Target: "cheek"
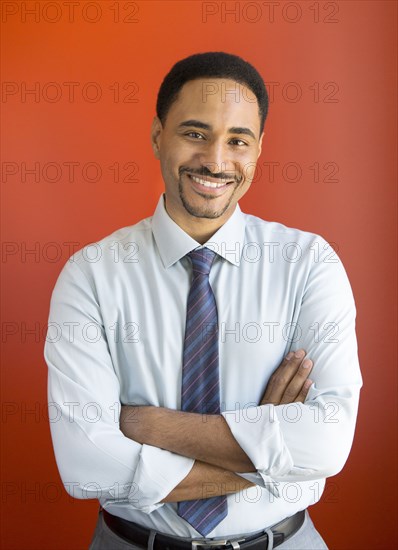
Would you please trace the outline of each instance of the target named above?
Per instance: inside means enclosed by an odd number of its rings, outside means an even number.
[[[172,173],[178,176],[178,171],[181,166],[192,166],[192,161],[194,157],[190,148],[181,144],[182,143],[178,143],[168,148],[167,151],[163,151],[162,160],[162,165],[166,167],[167,171]]]
[[[201,153],[198,147],[193,147],[185,142],[179,142],[176,147],[174,156],[176,164],[179,166],[183,165],[185,166],[192,167],[198,165],[199,160],[201,157]]]
[[[168,151],[162,151],[161,160],[162,171],[167,173],[170,174],[178,173],[178,160],[174,151],[170,149],[166,150]]]
[[[254,178],[256,169],[256,163],[255,163],[252,161],[248,161],[248,162],[245,166],[244,171],[244,175],[245,179],[251,182]]]
[[[257,157],[251,154],[245,155],[239,159],[239,170],[243,175],[245,180],[247,180],[251,182],[254,178],[256,174]]]

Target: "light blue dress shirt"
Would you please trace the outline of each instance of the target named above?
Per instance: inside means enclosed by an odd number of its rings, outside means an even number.
[[[238,204],[233,214],[205,245],[217,252],[209,278],[218,306],[221,409],[234,437],[256,467],[257,473],[239,473],[257,485],[228,497],[228,516],[208,536],[213,537],[255,532],[269,526],[320,500],[326,478],[339,472],[346,461],[353,441],[361,379],[355,332],[355,306],[351,289],[341,260],[322,237],[242,213]],[[51,432],[58,467],[66,490],[75,498],[96,498],[111,513],[153,529],[178,536],[199,537],[194,528],[177,515],[177,503],[159,503],[190,471],[195,460],[125,438],[119,428],[120,404],[154,405],[180,410],[181,376],[187,300],[193,271],[186,253],[201,245],[182,230],[166,213],[163,194],[153,216],[121,229],[75,253],[63,267],[52,294],[45,351],[48,368],[48,394]],[[258,405],[273,372],[288,352],[302,347],[313,361],[312,384],[305,404],[297,403],[282,406]]]

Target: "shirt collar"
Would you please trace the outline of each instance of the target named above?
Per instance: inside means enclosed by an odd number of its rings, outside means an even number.
[[[164,202],[165,198],[163,193],[159,199],[156,209],[152,218],[152,230],[164,267],[168,268],[187,254],[192,250],[203,246],[190,236],[177,224],[172,219],[167,213]],[[245,225],[245,221],[244,216],[238,204],[237,204],[233,213],[224,225],[220,227],[214,235],[203,245],[206,246],[234,265],[239,266],[244,243]]]

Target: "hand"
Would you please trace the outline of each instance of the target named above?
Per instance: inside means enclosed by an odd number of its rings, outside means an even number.
[[[305,356],[305,351],[301,349],[294,353],[290,352],[271,376],[262,399],[259,405],[270,404],[276,405],[297,402],[304,403],[312,382],[308,377],[313,367],[313,362],[308,359],[303,360]]]

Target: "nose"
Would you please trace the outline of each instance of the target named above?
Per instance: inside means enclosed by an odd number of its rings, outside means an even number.
[[[207,143],[205,149],[201,151],[200,159],[201,165],[207,167],[209,171],[215,174],[235,171],[235,167],[229,156],[228,148],[222,141],[215,140]]]

